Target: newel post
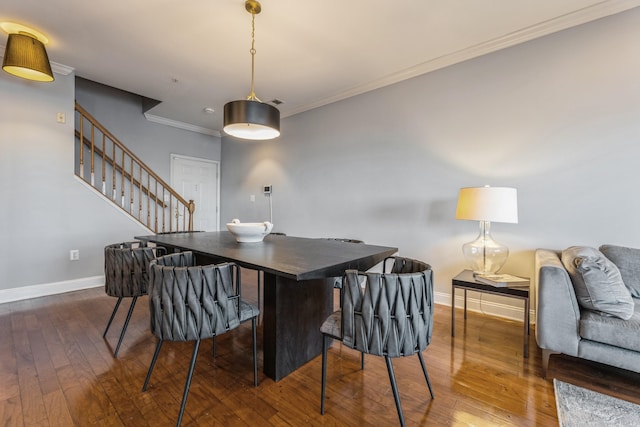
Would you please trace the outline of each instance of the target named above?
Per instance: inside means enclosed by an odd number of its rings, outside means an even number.
[[[193,231],[193,214],[195,210],[195,204],[193,199],[192,198],[189,202],[188,208],[189,214],[188,227],[188,231]]]

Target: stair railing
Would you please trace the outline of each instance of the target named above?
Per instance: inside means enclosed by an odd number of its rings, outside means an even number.
[[[75,133],[77,143],[75,174],[101,194],[155,233],[193,231],[193,216],[195,205],[193,200],[186,201],[90,114],[76,102],[75,106],[76,116],[75,120],[76,126]]]

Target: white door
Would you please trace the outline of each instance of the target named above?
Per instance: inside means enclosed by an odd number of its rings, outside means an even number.
[[[209,160],[176,155],[171,155],[171,185],[186,201],[195,200],[195,209],[193,223],[194,231],[219,231],[219,162]]]

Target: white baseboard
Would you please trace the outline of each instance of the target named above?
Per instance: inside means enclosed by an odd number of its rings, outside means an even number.
[[[0,304],[3,303],[52,295],[95,287],[104,286],[104,276],[89,277],[65,281],[14,288],[0,290]]]
[[[487,314],[512,320],[519,321],[523,321],[523,307],[521,307],[484,300],[479,298],[468,296],[467,299],[467,310]],[[435,303],[451,307],[451,294],[440,292],[435,292]],[[456,307],[460,308],[464,307],[464,296],[456,294]],[[530,308],[530,315],[531,323],[535,323],[535,311]]]

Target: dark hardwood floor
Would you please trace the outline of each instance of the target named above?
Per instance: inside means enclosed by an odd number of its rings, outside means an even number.
[[[192,349],[192,343],[166,343],[161,353],[147,393],[140,390],[156,343],[149,331],[147,298],[139,300],[117,360],[111,356],[130,301],[124,302],[105,341],[102,333],[115,302],[99,288],[0,305],[0,421],[2,426],[169,426],[175,424]],[[461,426],[528,425],[557,426],[552,377],[640,403],[640,375],[570,358],[552,356],[548,378],[542,379],[541,356],[532,334],[529,360],[522,357],[522,324],[471,312],[466,324],[458,317],[456,338],[450,336],[450,307],[436,306],[433,342],[424,354],[436,398],[431,400],[416,357],[395,359],[394,366],[407,425],[452,425]],[[203,341],[182,425],[260,426],[343,425],[352,426],[397,425],[398,421],[384,360],[368,356],[364,372],[359,369],[359,354],[337,343],[329,351],[326,415],[319,415],[321,359],[317,358],[277,383],[260,374],[260,386],[252,386],[251,329],[248,323],[218,338],[217,357],[213,360],[211,340]],[[245,299],[256,302],[255,272],[244,272],[243,291]]]

